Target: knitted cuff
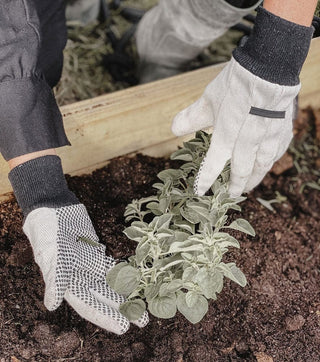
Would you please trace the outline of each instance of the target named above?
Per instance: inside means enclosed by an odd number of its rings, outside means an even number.
[[[269,82],[281,85],[292,86],[299,84],[299,76],[300,72],[309,50],[310,44],[314,29],[313,27],[308,27],[296,24],[279,17],[260,7],[257,15],[253,32],[243,46],[238,47],[233,53],[234,58],[246,69],[255,75]]]
[[[61,160],[58,156],[48,155],[28,161],[12,169],[8,176],[19,205],[26,217],[28,213],[37,208],[44,207],[61,207],[80,203],[76,197],[68,188],[62,169]]]

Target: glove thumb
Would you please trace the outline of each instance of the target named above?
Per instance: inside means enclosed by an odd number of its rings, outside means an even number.
[[[172,124],[172,131],[176,136],[180,136],[192,133],[202,129],[207,128],[213,125],[213,113],[212,108],[210,104],[204,95],[196,101],[192,105],[178,113],[175,117]]]
[[[47,208],[38,208],[40,209],[33,210],[27,217],[24,224],[23,229],[31,244],[34,254],[35,260],[41,270],[45,284],[44,304],[48,310],[52,311],[59,307],[62,302],[64,294],[67,288],[66,278],[63,278],[60,274],[57,278],[57,256],[58,252],[57,247],[57,243],[58,225],[55,210]]]

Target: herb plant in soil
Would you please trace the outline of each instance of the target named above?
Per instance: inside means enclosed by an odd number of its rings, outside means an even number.
[[[201,361],[228,362],[232,361],[279,362],[318,362],[320,339],[320,262],[319,236],[320,232],[320,192],[308,186],[312,182],[318,182],[320,153],[319,110],[299,111],[298,123],[300,131],[295,136],[295,149],[304,155],[303,159],[299,156],[299,168],[295,167],[298,152],[292,153],[293,163],[280,172],[271,171],[259,186],[247,195],[247,200],[241,204],[241,217],[250,221],[256,232],[256,236],[252,237],[236,230],[222,229],[239,240],[241,249],[230,247],[223,259],[224,263],[235,262],[244,273],[248,282],[245,288],[224,277],[224,286],[216,301],[209,303],[208,314],[198,323],[192,324],[180,313],[169,319],[156,318],[150,312],[150,323],[143,329],[132,326],[128,332],[120,337],[109,333],[84,320],[65,302],[54,312],[47,311],[43,304],[44,285],[39,268],[35,263],[30,245],[21,228],[22,215],[14,198],[0,204],[0,361],[61,361],[66,360],[104,362],[133,362]],[[137,155],[133,157],[121,157],[113,160],[106,166],[88,175],[67,177],[69,187],[86,207],[100,240],[107,248],[107,253],[118,259],[131,257],[135,252],[138,243],[127,238],[122,231],[131,224],[126,223],[123,216],[126,207],[133,198],[141,198],[156,194],[152,186],[157,181],[156,174],[162,170],[176,167],[179,161]],[[273,211],[265,207],[256,199],[274,200],[277,192],[281,195],[281,202],[272,203]],[[229,224],[239,216],[239,212],[229,209]],[[155,215],[149,214],[144,221],[150,223]]]
[[[161,171],[158,175],[160,181],[152,186],[158,191],[156,195],[132,201],[127,207],[125,212],[126,220],[132,224],[123,231],[128,238],[138,243],[135,254],[129,257],[128,262],[120,262],[107,274],[107,281],[117,292],[127,297],[127,302],[121,305],[120,310],[130,320],[137,320],[147,308],[155,316],[161,318],[173,318],[178,310],[192,323],[198,323],[208,311],[208,300],[216,300],[223,287],[224,276],[242,286],[246,285],[246,277],[234,262],[225,263],[223,258],[230,247],[240,248],[239,242],[227,232],[230,228],[255,236],[254,231],[248,221],[240,218],[228,223],[228,210],[241,210],[239,204],[245,197],[230,198],[227,191],[230,169],[229,163],[212,186],[208,196],[196,196],[193,191],[197,173],[210,144],[210,136],[204,132],[198,132],[193,140],[184,143],[184,147],[173,153],[170,159],[184,161],[180,168]]]

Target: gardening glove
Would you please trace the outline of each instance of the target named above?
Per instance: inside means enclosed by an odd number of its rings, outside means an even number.
[[[254,31],[245,44],[235,50],[232,59],[214,81],[209,84],[200,99],[177,115],[173,121],[172,132],[178,136],[190,133],[213,125],[213,133],[210,147],[202,163],[194,184],[195,193],[200,196],[205,194],[221,172],[227,161],[231,158],[231,174],[229,188],[230,195],[237,198],[243,191],[248,192],[260,182],[276,160],[280,158],[286,150],[292,138],[292,121],[294,110],[294,101],[300,89],[299,74],[307,54],[314,29],[292,23],[276,16],[260,7],[256,20]]]
[[[115,264],[114,258],[105,255],[105,246],[100,243],[84,205],[80,204],[75,195],[68,190],[62,170],[60,158],[56,156],[45,156],[27,162],[14,168],[9,175],[17,199],[25,215],[23,229],[31,243],[36,261],[42,272],[45,283],[45,290],[44,303],[47,309],[52,311],[59,307],[64,298],[72,306],[79,315],[100,327],[117,334],[123,334],[128,330],[130,323],[117,309],[126,299],[112,290],[106,282],[106,275]],[[132,322],[143,328],[148,322],[148,316],[146,312],[139,320]]]
[[[140,22],[137,30],[136,37],[137,48],[140,59],[140,82],[144,83],[177,74],[182,71],[183,66],[192,60],[205,48],[214,40],[220,36],[231,27],[240,21],[242,17],[248,14],[262,2],[259,0],[160,0],[158,5],[153,8],[146,13]]]

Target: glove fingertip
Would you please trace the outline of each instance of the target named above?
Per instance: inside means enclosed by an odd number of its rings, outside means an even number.
[[[199,187],[195,188],[194,191],[195,195],[200,197],[204,196],[207,190],[199,189]]]
[[[176,136],[182,136],[192,132],[192,131],[185,127],[185,123],[182,117],[178,114],[174,119],[172,123],[171,129],[172,133]]]
[[[241,193],[229,193],[230,198],[234,198],[233,199],[237,198],[241,196]]]
[[[236,198],[241,196],[244,191],[243,187],[239,187],[239,185],[230,184],[229,187],[228,191],[229,193],[230,198]]]
[[[112,307],[106,304],[99,302],[95,297],[88,289],[79,287],[79,285],[73,287],[74,290],[72,291],[68,289],[65,294],[64,298],[73,309],[83,318],[87,320],[101,328],[118,335],[121,335],[125,333],[129,330],[130,324],[129,320]]]
[[[61,304],[63,300],[64,291],[66,290],[66,287],[61,289],[59,293],[57,291],[55,279],[55,275],[51,276],[49,276],[48,280],[47,280],[45,288],[44,303],[45,307],[50,311],[53,311],[57,309]]]
[[[49,295],[48,296],[46,292],[44,299],[44,304],[46,308],[50,311],[54,311],[55,310],[61,305],[63,298],[60,299],[62,300],[58,300],[54,297],[56,296]]]
[[[149,322],[149,317],[148,312],[145,311],[143,315],[138,319],[140,320],[132,321],[133,325],[134,324],[140,328],[144,328]]]

